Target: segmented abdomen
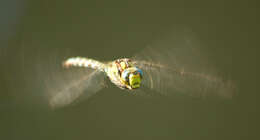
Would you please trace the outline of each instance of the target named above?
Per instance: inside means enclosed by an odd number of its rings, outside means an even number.
[[[104,71],[105,65],[104,63],[88,58],[80,57],[72,57],[74,58],[70,58],[66,60],[63,64],[65,67],[72,67],[70,66],[77,67],[85,67],[95,69],[97,69],[101,71]]]

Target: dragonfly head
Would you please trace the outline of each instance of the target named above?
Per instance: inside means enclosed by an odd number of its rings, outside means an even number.
[[[140,87],[143,74],[142,70],[138,68],[134,67],[131,67],[126,69],[122,72],[121,79],[125,84],[126,84],[132,88],[130,89],[135,89]]]

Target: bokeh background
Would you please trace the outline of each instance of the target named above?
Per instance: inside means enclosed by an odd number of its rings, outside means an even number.
[[[176,1],[136,0],[126,1],[122,0],[78,1],[40,0],[1,0],[0,5],[0,61],[1,65],[0,74],[0,140],[26,140],[30,139],[43,140],[79,140],[114,139],[135,140],[142,139],[152,140],[165,139],[188,140],[234,140],[259,139],[259,117],[257,83],[257,61],[259,21],[257,17],[257,6],[256,1],[234,1],[220,0],[210,1],[202,0],[196,1],[188,0]],[[212,61],[223,73],[236,82],[238,90],[237,94],[230,100],[212,99],[208,100],[184,96],[173,98],[161,97],[149,99],[130,95],[126,92],[112,86],[101,91],[88,100],[73,106],[69,106],[55,111],[47,109],[45,105],[42,77],[48,76],[48,72],[41,73],[42,66],[50,67],[52,60],[57,61],[69,56],[86,56],[102,60],[111,60],[121,56],[131,56],[156,41],[162,39],[173,31],[172,29],[187,30],[193,34],[203,47]]]

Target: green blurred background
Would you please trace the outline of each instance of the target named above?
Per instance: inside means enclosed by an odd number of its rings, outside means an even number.
[[[259,21],[257,17],[257,6],[256,1],[233,1],[219,0],[211,1],[201,0],[197,1],[187,0],[178,1],[132,0],[104,0],[96,1],[92,0],[78,1],[40,0],[15,0],[7,1],[1,1],[0,48],[1,65],[0,74],[0,140],[7,140],[82,140],[111,139],[136,140],[140,139],[155,140],[161,139],[192,140],[245,140],[259,139],[259,117],[257,85],[257,61]],[[172,98],[163,97],[149,99],[129,95],[115,87],[102,90],[90,99],[74,106],[70,106],[56,111],[48,110],[41,99],[44,95],[42,82],[41,63],[45,63],[47,68],[50,61],[42,62],[46,59],[62,59],[66,56],[86,56],[103,60],[110,60],[124,56],[130,56],[156,41],[162,38],[176,28],[181,29],[191,29],[198,39],[203,45],[205,50],[218,68],[236,82],[238,91],[232,100],[195,99],[188,96]]]

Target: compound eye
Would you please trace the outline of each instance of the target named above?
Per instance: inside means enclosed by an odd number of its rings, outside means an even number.
[[[140,75],[142,79],[143,76],[143,71],[140,69],[137,70],[137,71]]]

